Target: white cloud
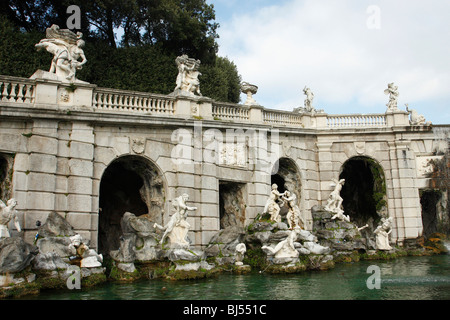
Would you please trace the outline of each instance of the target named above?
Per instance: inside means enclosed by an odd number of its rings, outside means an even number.
[[[289,110],[302,104],[304,99],[302,90],[305,85],[309,86],[315,94],[315,106],[329,113],[381,113],[385,111],[387,99],[383,92],[389,82],[395,82],[399,87],[400,95],[399,104],[408,103],[435,123],[450,123],[450,118],[442,118],[443,102],[450,98],[450,23],[447,16],[450,11],[450,2],[439,0],[426,1],[412,0],[381,1],[341,0],[292,0],[272,5],[234,13],[232,20],[220,22],[219,54],[228,57],[235,62],[244,80],[255,84],[260,88],[254,98],[267,108],[277,108]],[[376,5],[380,10],[379,29],[369,29],[366,24],[371,14],[367,12],[368,5]],[[439,112],[434,116],[433,111]]]

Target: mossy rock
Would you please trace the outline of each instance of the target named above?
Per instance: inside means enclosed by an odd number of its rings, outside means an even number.
[[[291,274],[303,272],[307,270],[307,266],[304,264],[300,262],[301,263],[282,265],[272,264],[266,268],[265,272],[272,274]]]

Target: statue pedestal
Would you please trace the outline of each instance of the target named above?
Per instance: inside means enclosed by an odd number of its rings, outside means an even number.
[[[93,91],[96,85],[92,85],[87,82],[76,79],[77,80],[71,82],[63,78],[57,76],[56,74],[41,70],[37,70],[30,78],[36,80],[35,97],[35,104],[45,107],[53,107],[63,109],[70,107],[92,107],[92,103]]]

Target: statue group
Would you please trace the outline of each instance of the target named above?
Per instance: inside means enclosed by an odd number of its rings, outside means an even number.
[[[76,82],[76,71],[82,69],[82,67],[87,61],[83,49],[85,43],[82,39],[82,32],[75,33],[67,29],[60,29],[57,25],[53,25],[46,30],[46,38],[41,40],[38,44],[35,45],[38,50],[42,49],[46,49],[49,53],[54,54],[49,72],[55,74],[62,81]]]
[[[286,205],[288,209],[287,217],[287,221],[290,229],[294,229],[296,227],[304,227],[304,222],[302,221],[301,214],[300,210],[297,204],[297,199],[296,194],[287,190],[283,193],[278,192],[278,184],[273,184],[271,192],[267,201],[263,212],[264,214],[268,213],[270,216],[270,220],[276,222],[281,222],[281,218],[280,213],[282,207]]]

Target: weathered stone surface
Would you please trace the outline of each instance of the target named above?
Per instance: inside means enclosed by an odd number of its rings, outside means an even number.
[[[326,254],[330,252],[330,248],[329,247],[325,247],[317,243],[311,242],[304,242],[303,244],[304,248],[305,248],[314,254]]]
[[[62,216],[55,212],[51,212],[48,216],[46,222],[39,227],[38,232],[41,237],[47,237],[62,236],[66,237],[75,235],[75,232],[73,228]]]
[[[39,249],[39,252],[44,254],[49,253],[54,253],[62,257],[67,257],[72,256],[77,254],[75,248],[68,247],[71,243],[70,237],[50,237],[46,238],[39,238],[36,244]]]
[[[38,270],[49,270],[66,269],[70,265],[65,262],[62,259],[59,255],[53,252],[49,252],[47,253],[39,253],[32,262],[32,265],[33,269]]]
[[[184,249],[170,249],[166,254],[167,258],[172,261],[177,261],[181,260],[186,261],[200,261],[201,257],[201,255],[199,255],[190,250],[189,251]]]
[[[21,238],[2,238],[0,241],[0,273],[9,273],[20,272],[28,266],[38,253],[38,248],[35,246],[27,243]]]
[[[268,231],[272,231],[275,227],[273,224],[265,221],[259,221],[254,223],[250,226],[249,231],[257,232]]]

